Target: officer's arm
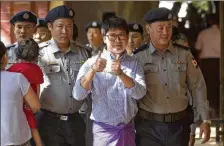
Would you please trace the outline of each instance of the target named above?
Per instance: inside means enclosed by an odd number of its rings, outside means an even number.
[[[203,76],[199,67],[195,59],[194,59],[192,54],[191,54],[189,50],[187,53],[187,84],[190,92],[193,98],[193,105],[196,106],[196,110],[200,116],[201,120],[208,120],[209,118],[209,108],[207,99],[207,95],[206,86]]]
[[[73,97],[77,100],[83,100],[88,97],[89,92],[90,94],[92,83],[92,81],[95,73],[91,72],[90,70],[91,66],[90,65],[91,59],[88,59],[82,66],[79,71],[75,85],[73,88]],[[85,77],[87,79],[85,83],[83,85],[82,79]],[[88,85],[88,89],[87,87]]]

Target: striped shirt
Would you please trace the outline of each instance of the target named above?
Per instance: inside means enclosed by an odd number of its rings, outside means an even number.
[[[125,74],[132,78],[135,84],[133,88],[126,88],[122,82],[117,76],[107,72],[97,72],[94,77],[90,90],[86,90],[82,87],[80,82],[82,78],[89,70],[91,66],[95,63],[97,56],[91,58],[86,61],[81,68],[78,75],[76,83],[73,89],[73,97],[78,100],[84,100],[91,91],[92,95],[92,112],[90,118],[95,121],[105,123],[111,125],[117,125],[121,123],[127,124],[133,119],[137,112],[137,107],[136,100],[142,98],[146,93],[146,87],[143,68],[139,64],[135,58],[128,56],[126,53],[120,57],[121,64],[121,68]],[[113,58],[108,51],[104,50],[101,57],[107,59],[107,65]]]

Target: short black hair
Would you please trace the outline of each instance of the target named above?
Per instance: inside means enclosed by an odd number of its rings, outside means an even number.
[[[7,51],[7,49],[3,42],[1,40],[0,43],[0,63],[3,57]]]
[[[103,35],[105,36],[108,31],[112,29],[120,29],[124,30],[128,35],[129,32],[128,25],[125,19],[118,17],[113,17],[111,18],[110,18],[104,21],[102,25],[101,30],[102,35]]]
[[[37,43],[31,38],[23,40],[18,43],[18,47],[19,48],[15,49],[15,53],[18,60],[19,59],[26,61],[32,61],[36,62],[38,61],[39,51],[39,47]]]
[[[76,24],[74,22],[73,25],[73,40],[77,40],[78,36],[78,28]]]

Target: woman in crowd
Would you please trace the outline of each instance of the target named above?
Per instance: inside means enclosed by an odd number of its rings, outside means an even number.
[[[40,84],[43,83],[43,74],[40,68],[36,63],[38,59],[39,53],[39,47],[37,43],[31,38],[30,39],[26,39],[19,42],[18,45],[18,49],[15,50],[16,57],[17,59],[17,63],[16,63],[10,67],[7,71],[14,72],[18,72],[22,74],[26,77],[30,84],[33,90],[38,96],[39,97],[40,88]],[[33,113],[27,102],[24,101],[23,107],[27,118],[28,123],[31,129],[31,133],[36,146],[41,146],[41,140],[37,127],[36,121]]]
[[[4,44],[0,41],[0,59],[1,67],[0,71],[1,85],[1,146],[30,146],[31,133],[30,130],[25,114],[23,110],[23,101],[25,100],[33,112],[37,112],[40,108],[40,104],[37,96],[31,87],[30,84],[23,74],[5,71],[5,68],[8,62],[8,57],[6,52],[7,50]]]

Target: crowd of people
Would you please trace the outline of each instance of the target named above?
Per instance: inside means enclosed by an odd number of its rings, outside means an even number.
[[[201,71],[189,48],[172,40],[173,24],[173,14],[168,8],[155,8],[150,10],[144,16],[146,32],[150,38],[150,42],[143,43],[144,28],[138,23],[128,24],[124,18],[116,16],[107,19],[102,22],[96,21],[90,22],[86,27],[86,34],[89,44],[84,45],[78,42],[78,29],[73,19],[75,11],[67,6],[62,5],[51,9],[44,19],[37,18],[35,14],[29,11],[22,11],[14,15],[10,20],[17,41],[13,44],[6,47],[1,41],[0,44],[1,76],[1,146],[131,146],[193,146],[195,137],[194,123],[200,122],[200,134],[204,136],[202,143],[206,143],[210,138],[210,125],[209,106],[207,98],[206,84]]]

